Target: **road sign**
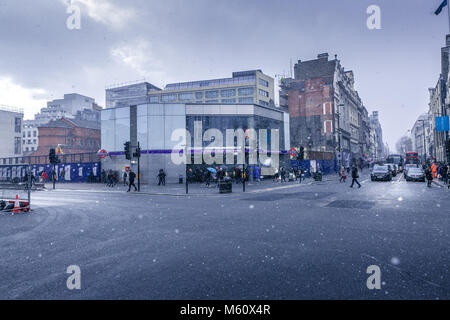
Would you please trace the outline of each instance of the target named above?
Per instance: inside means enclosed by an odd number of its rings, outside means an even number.
[[[441,117],[436,117],[436,130],[437,132],[450,131],[450,127],[449,118],[448,116],[445,116]]]
[[[98,155],[99,155],[101,159],[105,159],[108,155],[107,151],[104,149],[102,149],[98,151]]]
[[[295,157],[297,154],[297,150],[295,148],[291,148],[289,151],[289,154],[293,157]]]

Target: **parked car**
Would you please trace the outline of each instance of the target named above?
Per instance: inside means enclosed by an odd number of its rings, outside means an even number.
[[[409,170],[405,173],[405,177],[406,181],[416,181],[425,182],[425,174],[422,168],[409,168]]]
[[[391,181],[392,179],[392,172],[388,165],[375,165],[371,173],[371,181],[375,181],[379,180],[386,181]]]

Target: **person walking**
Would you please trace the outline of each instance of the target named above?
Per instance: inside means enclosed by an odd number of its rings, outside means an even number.
[[[158,186],[162,185],[165,186],[165,180],[166,174],[163,169],[160,169],[158,175]]]
[[[440,171],[441,176],[444,184],[447,184],[448,182],[448,166],[447,164],[443,164]]]
[[[123,185],[127,185],[127,177],[128,175],[126,171],[124,171],[123,174]]]
[[[127,192],[130,192],[131,188],[131,186],[133,186],[135,190],[136,191],[137,191],[137,187],[135,185],[134,181],[136,177],[136,174],[130,169],[129,173],[128,177],[129,175],[129,184],[128,182],[129,187]]]
[[[284,168],[285,167],[281,167],[280,171],[281,179],[281,183],[286,182],[286,172]]]
[[[340,170],[340,177],[339,181],[340,183],[344,182],[345,184],[346,180],[346,172],[344,167],[342,166]]]
[[[431,187],[431,186],[433,179],[433,175],[431,170],[429,169],[431,168],[427,168],[425,172],[426,177],[427,181],[427,187]]]
[[[355,181],[358,186],[358,188],[361,188],[361,184],[359,183],[357,179],[359,178],[358,170],[356,166],[354,165],[352,169],[352,183],[350,187],[353,188],[354,182],[355,184]]]

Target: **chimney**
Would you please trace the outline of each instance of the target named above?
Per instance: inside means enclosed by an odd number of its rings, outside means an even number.
[[[328,61],[328,57],[329,57],[328,53],[320,53],[322,54],[318,54],[317,59],[322,60],[322,59]]]

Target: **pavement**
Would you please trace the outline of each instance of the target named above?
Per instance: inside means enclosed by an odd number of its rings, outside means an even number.
[[[125,193],[122,188],[117,191],[75,188],[32,192],[33,213],[13,215],[0,212],[0,299],[450,299],[450,280],[449,189],[437,187],[427,188],[425,183],[406,182],[400,175],[391,182],[372,182],[364,175],[361,179],[362,188],[349,189],[349,183],[339,183],[337,178],[321,182],[277,184],[269,182],[251,187],[247,193],[218,194],[217,189],[212,194],[179,195]],[[80,266],[81,274],[81,290],[68,290],[66,283],[70,275],[66,271],[70,265]],[[381,289],[369,290],[367,286],[367,268],[373,265],[380,267]]]

